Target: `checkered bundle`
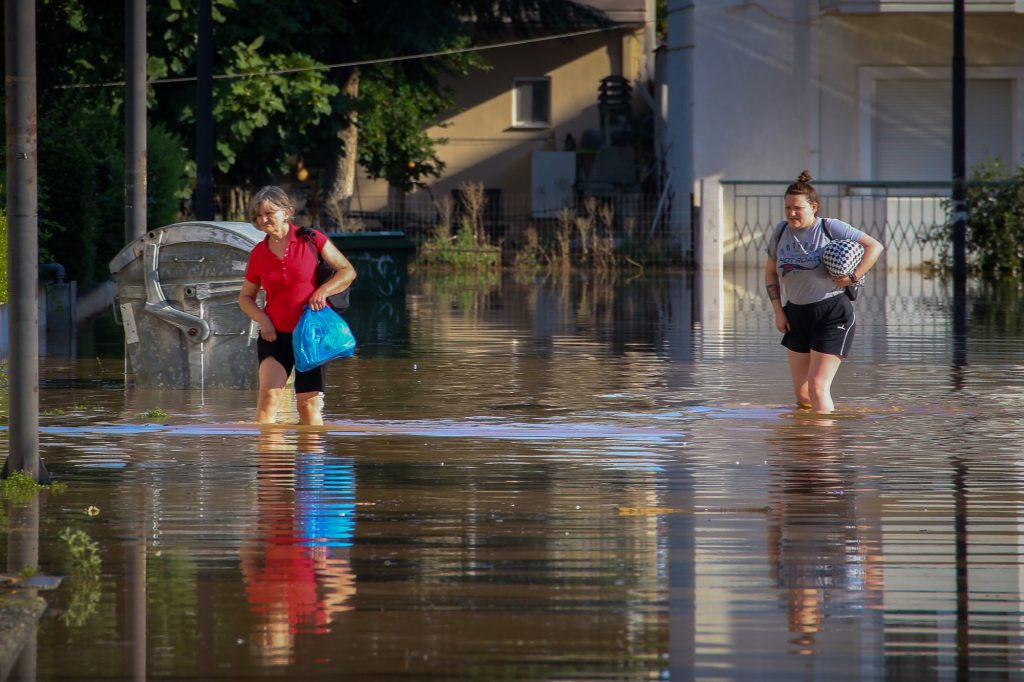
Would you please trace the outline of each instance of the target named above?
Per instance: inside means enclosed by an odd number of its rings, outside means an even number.
[[[843,239],[832,241],[826,245],[822,253],[822,261],[827,272],[833,277],[849,276],[860,262],[864,254],[864,247],[859,243],[852,240]]]

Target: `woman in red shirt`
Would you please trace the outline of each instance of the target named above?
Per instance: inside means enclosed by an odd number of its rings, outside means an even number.
[[[289,197],[279,186],[265,186],[255,193],[249,207],[251,222],[268,236],[251,250],[239,299],[240,308],[261,327],[256,349],[259,361],[259,394],[256,419],[260,423],[275,423],[283,390],[295,363],[292,347],[292,333],[305,306],[317,311],[327,306],[327,297],[344,291],[357,277],[353,266],[322,232],[313,230],[313,237],[323,259],[336,270],[335,275],[318,288],[315,282],[316,256],[306,239],[296,234],[298,227],[288,222],[295,211]],[[295,390],[300,425],[321,425],[325,367],[321,366],[307,372],[296,372]],[[255,300],[260,288],[266,292],[265,306],[261,308]]]

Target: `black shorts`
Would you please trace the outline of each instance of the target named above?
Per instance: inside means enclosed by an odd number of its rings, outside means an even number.
[[[790,330],[784,334],[781,342],[786,348],[799,353],[807,353],[812,350],[845,358],[849,353],[854,335],[856,320],[856,315],[851,302],[847,296],[840,294],[815,303],[803,305],[787,303],[784,307]]]
[[[292,340],[292,334],[278,331],[276,341],[267,343],[261,336],[257,340],[257,353],[260,365],[266,358],[274,358],[284,367],[286,374],[290,374],[294,367],[295,361]],[[296,371],[294,385],[296,393],[323,392],[326,382],[326,364],[305,372]]]

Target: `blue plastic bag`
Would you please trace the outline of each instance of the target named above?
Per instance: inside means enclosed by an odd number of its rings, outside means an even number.
[[[356,345],[356,341],[348,325],[330,306],[315,312],[306,306],[292,335],[296,371],[308,371],[333,359],[353,355]]]

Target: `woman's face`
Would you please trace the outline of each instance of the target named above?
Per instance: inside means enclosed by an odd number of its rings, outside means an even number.
[[[816,213],[819,205],[815,202],[809,202],[805,195],[791,194],[785,195],[785,216],[790,226],[795,229],[801,229],[809,227],[813,225],[816,219]]]
[[[289,228],[287,221],[290,217],[290,210],[277,206],[270,202],[262,202],[258,207],[254,219],[254,223],[256,227],[272,237],[276,239],[281,239],[288,235]]]

